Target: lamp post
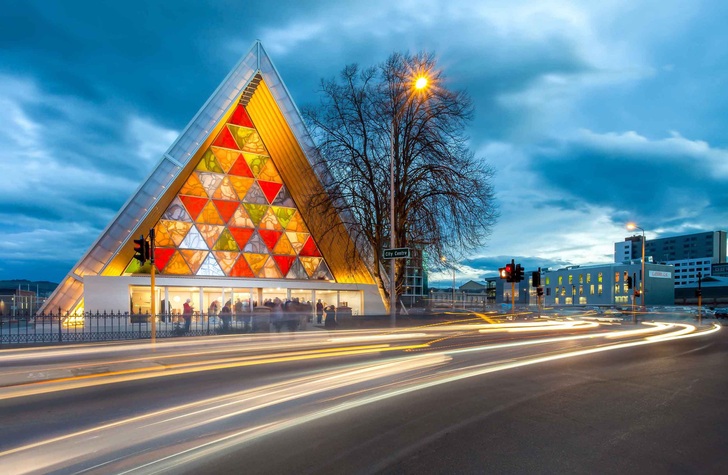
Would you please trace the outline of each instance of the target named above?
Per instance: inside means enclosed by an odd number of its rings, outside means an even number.
[[[639,229],[642,233],[642,255],[641,270],[640,287],[641,303],[644,310],[645,304],[645,290],[644,286],[645,274],[645,233],[644,229],[638,226],[634,223],[627,223],[627,230],[632,230]]]
[[[390,249],[396,249],[396,229],[395,206],[395,124],[398,120],[402,109],[396,106],[398,97],[395,97],[395,110],[392,121],[390,125]],[[396,321],[396,291],[395,274],[396,260],[391,258],[390,267],[390,315],[391,325],[395,327]],[[415,79],[413,86],[416,91],[424,90],[428,84],[428,78],[421,76]],[[411,97],[405,101],[404,107],[406,107],[411,99]]]

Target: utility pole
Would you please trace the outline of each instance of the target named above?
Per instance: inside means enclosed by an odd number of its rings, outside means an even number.
[[[150,281],[151,293],[151,304],[150,308],[151,316],[151,342],[154,347],[156,340],[156,312],[155,279],[155,266],[154,262],[155,246],[155,231],[152,227],[149,232],[149,257],[151,265],[151,277]]]

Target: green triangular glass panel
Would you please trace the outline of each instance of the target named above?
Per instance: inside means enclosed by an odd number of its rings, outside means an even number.
[[[244,206],[250,218],[255,225],[258,226],[265,214],[268,208],[268,205],[253,204],[249,203],[243,203]]]
[[[206,172],[225,173],[221,166],[211,149],[208,149],[203,156],[200,161],[196,169],[200,171]]]
[[[220,251],[239,251],[239,248],[235,240],[229,230],[226,227],[218,239],[213,248],[213,250]]]

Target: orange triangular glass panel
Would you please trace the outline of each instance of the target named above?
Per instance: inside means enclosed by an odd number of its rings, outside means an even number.
[[[284,276],[288,274],[290,268],[295,260],[295,256],[290,256],[276,255],[272,257],[274,258],[281,272]]]
[[[154,252],[154,257],[155,265],[158,271],[162,272],[167,264],[174,253],[176,249],[168,248],[156,248]]]
[[[259,229],[259,233],[269,250],[273,250],[276,244],[282,233],[279,231],[263,229]]]
[[[224,173],[223,169],[213,153],[209,148],[204,154],[197,166],[196,170],[207,172]]]
[[[243,249],[252,235],[255,231],[255,229],[249,228],[241,228],[231,227],[227,229],[232,235],[238,245],[240,249]]]
[[[309,236],[299,254],[300,256],[311,257],[322,257],[312,237]]]
[[[236,161],[241,155],[239,151],[237,151],[221,148],[215,147],[211,147],[212,152],[216,158],[220,165],[224,173],[229,173],[229,172]]]
[[[228,222],[232,217],[239,206],[239,203],[235,201],[231,201],[213,200],[213,202],[218,211],[220,216],[224,222]]]
[[[228,172],[228,174],[237,176],[253,178],[255,176],[249,165],[247,161],[242,154],[239,154],[236,160]]]
[[[272,160],[267,160],[265,164],[258,175],[258,179],[262,181],[267,181],[279,183],[283,184],[283,182]]]
[[[181,189],[179,193],[181,195],[186,195],[202,197],[208,197],[204,187],[200,181],[196,173],[192,173],[189,177],[186,182]]]
[[[222,226],[206,224],[199,224],[197,226],[201,235],[207,244],[210,249],[213,246],[222,232],[226,227]]]
[[[264,229],[268,229],[272,230],[283,231],[284,229],[280,223],[272,207],[268,208],[265,214],[259,224],[259,228]]]
[[[192,226],[192,223],[181,221],[160,220],[155,227],[155,246],[162,247],[178,247]]]
[[[304,223],[301,215],[299,211],[296,211],[290,219],[286,227],[286,231],[291,231],[303,233],[307,233],[308,231]]]
[[[272,203],[283,185],[279,183],[264,181],[258,181],[259,185],[264,194],[268,201],[268,203]]]
[[[235,252],[221,251],[213,251],[215,257],[221,268],[226,275],[230,275],[232,269],[239,254],[240,253]]]
[[[212,146],[226,148],[235,150],[239,148],[236,142],[227,127],[223,127],[215,140],[212,144]]]
[[[241,204],[236,211],[230,220],[229,219],[228,225],[232,227],[247,228],[253,228],[256,226],[250,218],[244,206]]]
[[[239,126],[252,128],[254,127],[243,105],[238,104],[235,110],[227,122]]]
[[[254,277],[254,274],[246,260],[241,254],[231,269],[228,275],[235,277]]]
[[[229,176],[225,176],[215,192],[211,198],[233,201],[239,201],[239,198],[233,186]]]
[[[182,275],[191,275],[192,273],[187,263],[183,257],[179,252],[175,252],[169,261],[164,271],[165,274]]]
[[[321,259],[320,257],[300,257],[300,261],[304,268],[308,276],[308,277],[312,277],[317,269]]]
[[[208,202],[208,198],[203,198],[191,196],[187,196],[181,195],[180,198],[192,219],[196,219],[205,206]]]
[[[291,244],[291,243],[286,234],[282,234],[278,242],[273,250],[274,254],[296,255],[296,252]]]
[[[204,261],[208,254],[208,251],[192,250],[180,250],[180,254],[184,257],[190,268],[192,273],[196,274]]]
[[[240,199],[244,198],[248,192],[250,188],[255,182],[255,178],[243,177],[229,175],[228,177],[232,186]]]
[[[268,161],[269,157],[261,155],[246,153],[242,153],[245,159],[253,174],[257,177],[267,161]]]
[[[277,265],[276,261],[271,257],[265,263],[263,267],[259,273],[258,272],[258,277],[267,278],[282,278],[283,275]]]
[[[261,254],[245,253],[244,255],[246,260],[248,263],[253,274],[257,276],[268,258],[268,254]]]
[[[213,224],[222,225],[226,222],[222,220],[217,210],[212,201],[209,201],[205,206],[202,211],[196,219],[197,223]]]

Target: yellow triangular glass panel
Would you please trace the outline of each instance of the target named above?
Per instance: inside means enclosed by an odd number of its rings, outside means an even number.
[[[279,183],[283,183],[282,179],[279,174],[272,160],[267,160],[257,176],[259,180]]]
[[[160,247],[178,247],[181,243],[192,226],[192,223],[179,221],[160,220],[155,228],[155,246]]]
[[[192,273],[187,263],[183,257],[179,252],[175,252],[167,265],[164,270],[164,274],[183,275],[191,275]]]
[[[254,154],[247,153],[243,153],[244,157],[255,177],[257,177],[265,165],[269,158],[266,156]]]
[[[309,234],[307,233],[285,232],[291,244],[295,250],[297,255],[300,252],[309,236]]]
[[[228,173],[237,158],[240,154],[240,152],[232,150],[216,147],[211,147],[211,149],[225,173]]]
[[[251,187],[256,180],[253,178],[234,176],[228,176],[231,184],[235,190],[238,196],[242,198],[245,197]]]
[[[241,204],[236,211],[228,223],[228,225],[232,227],[249,228],[253,228],[256,226],[250,218],[244,206]]]
[[[272,213],[277,217],[278,221],[283,228],[286,228],[296,211],[296,209],[292,208],[287,208],[275,206],[271,206]]]
[[[183,186],[178,194],[187,195],[207,198],[208,196],[206,191],[204,187],[200,181],[196,173],[192,173]]]
[[[269,155],[259,135],[255,130],[230,124],[227,125],[233,137],[241,150],[251,153],[263,155]]]
[[[203,156],[195,169],[205,172],[224,173],[223,169],[221,167],[212,151],[208,149]]]
[[[308,232],[306,227],[301,216],[300,212],[296,210],[295,212],[286,226],[286,231],[301,232]]]
[[[301,257],[300,260],[309,277],[312,277],[314,273],[318,267],[320,262],[322,258],[318,257]]]
[[[214,224],[220,225],[225,224],[211,200],[205,206],[196,221],[197,223]]]
[[[259,224],[259,228],[266,229],[281,231],[285,230],[279,222],[271,206],[266,212],[263,218]]]
[[[208,254],[208,251],[192,250],[180,250],[181,255],[182,254],[189,266],[192,274],[196,274]]]
[[[286,234],[284,233],[281,237],[278,242],[274,248],[273,253],[281,255],[295,255],[297,254]]]
[[[258,276],[266,278],[282,278],[283,276],[275,261],[271,256],[265,263]]]
[[[218,199],[234,201],[238,201],[239,198],[232,184],[229,176],[225,176],[213,196],[214,199]]]
[[[250,267],[255,276],[259,276],[258,275],[268,259],[269,255],[265,254],[261,254],[245,253],[244,256]]]

